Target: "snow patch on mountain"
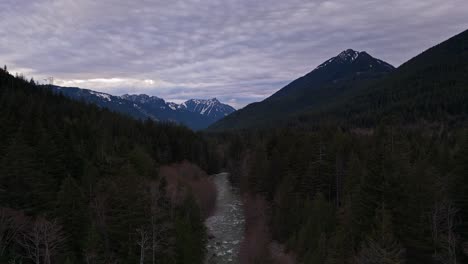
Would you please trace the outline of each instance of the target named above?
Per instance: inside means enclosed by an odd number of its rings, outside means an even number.
[[[235,111],[231,106],[221,103],[215,98],[207,100],[199,99],[193,99],[179,104],[172,102],[167,102],[163,99],[156,96],[151,96],[144,94],[127,94],[120,96],[113,96],[109,94],[76,87],[68,87],[50,86],[52,90],[73,99],[82,101],[83,100],[94,104],[100,107],[106,108],[112,111],[120,112],[141,120],[152,119],[150,120],[173,122],[185,125],[196,130],[205,128],[218,120]]]
[[[135,94],[129,95],[131,94],[127,94],[120,96],[120,98],[134,102],[142,104],[152,103],[165,104],[166,102],[162,99],[158,97],[154,96],[150,96],[145,94]]]
[[[170,109],[175,110],[179,109],[181,107],[177,104],[172,102],[168,102],[167,104]]]
[[[376,66],[381,65],[388,69],[393,69],[395,68],[391,65],[381,60],[372,57],[367,53],[364,51],[356,51],[352,49],[347,49],[336,56],[326,61],[315,68],[315,70],[323,68],[330,65],[331,64],[352,64],[361,62],[367,60],[372,59],[370,63],[374,63],[374,65],[370,64],[368,68],[373,68]]]
[[[360,52],[352,50],[351,48],[340,53],[338,56],[340,59],[345,61],[352,62],[356,60],[359,57],[360,53]]]
[[[102,98],[108,101],[111,101],[111,95],[103,93],[96,92],[92,91],[89,92],[89,93]]]
[[[235,111],[235,109],[228,105],[221,103],[216,97],[211,99],[192,99],[187,101],[180,105],[180,107],[192,112],[198,113],[202,115],[208,116],[212,116],[218,118],[223,117]]]

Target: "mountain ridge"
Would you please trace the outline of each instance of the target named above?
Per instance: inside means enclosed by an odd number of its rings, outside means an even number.
[[[338,69],[328,71],[326,76],[317,76],[319,72],[326,68],[335,67],[333,58],[321,64],[326,67],[318,67],[308,74],[296,80],[262,102],[252,104],[217,122],[209,127],[207,131],[220,131],[240,129],[275,127],[279,125],[307,127],[316,126],[322,122],[340,124],[346,127],[372,127],[381,122],[393,122],[410,125],[416,122],[435,125],[454,126],[462,125],[467,122],[466,117],[468,113],[468,89],[468,29],[420,53],[393,70],[377,60],[373,61],[389,70],[380,75],[368,64],[367,68],[372,68],[369,74],[364,74],[359,70],[367,67],[363,62],[354,69],[354,74]],[[317,87],[307,85],[311,75],[320,81],[327,80]],[[335,78],[338,71],[346,77],[343,79]],[[361,52],[363,58],[368,58],[367,53]],[[293,107],[295,111],[290,110],[292,104],[300,105]],[[352,54],[348,58],[355,63]]]
[[[381,60],[373,57],[364,51],[360,52],[350,49],[344,51],[324,62],[305,75],[293,81],[263,101],[251,104],[233,114],[222,119],[210,126],[207,130],[218,130],[256,127],[262,125],[274,125],[276,121],[286,119],[291,115],[295,114],[310,108],[319,108],[323,106],[327,98],[341,97],[359,88],[362,83],[373,81],[387,75],[395,69],[392,65]]]
[[[173,122],[185,125],[194,130],[204,129],[217,120],[234,112],[234,108],[221,102],[215,98],[211,99],[191,99],[181,104],[177,104],[173,102],[167,102],[160,97],[143,94],[125,94],[121,96],[116,96],[106,93],[75,87],[70,87],[50,86],[54,92],[62,94],[73,99],[95,104],[101,107],[107,108],[113,111],[126,114],[137,119],[151,119],[156,121]],[[198,102],[197,107],[191,108],[186,106],[194,104],[192,102]]]

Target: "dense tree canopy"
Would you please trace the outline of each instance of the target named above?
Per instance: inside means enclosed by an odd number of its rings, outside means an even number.
[[[215,170],[217,165],[205,139],[185,128],[170,124],[138,121],[94,106],[72,101],[62,96],[56,95],[24,78],[11,76],[4,68],[0,73],[0,215],[0,262],[17,261],[24,263],[94,263],[134,263],[139,260],[143,263],[185,263],[188,258],[194,263],[203,263],[205,232],[199,204],[187,193],[184,203],[172,203],[166,196],[165,178],[159,175],[159,166],[185,160],[197,164],[208,171]],[[50,246],[50,251],[45,250],[46,246]]]

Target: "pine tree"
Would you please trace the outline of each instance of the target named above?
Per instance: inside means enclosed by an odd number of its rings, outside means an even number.
[[[468,137],[466,132],[465,138],[462,138],[460,148],[456,156],[456,162],[453,174],[454,176],[450,190],[451,198],[454,202],[454,208],[459,213],[457,214],[460,219],[459,223],[456,227],[456,233],[460,235],[459,247],[457,250],[460,257],[460,261],[468,261],[468,191]]]
[[[93,223],[89,226],[84,234],[84,239],[82,249],[83,247],[83,259],[85,263],[94,264],[105,263],[105,255],[104,242],[101,236]]]
[[[88,218],[85,206],[85,201],[82,190],[77,183],[72,177],[68,176],[63,181],[57,196],[57,202],[55,214],[61,221],[65,232],[69,237],[68,242],[75,255],[69,257],[80,257],[83,252],[81,250],[84,240],[83,235]]]
[[[383,204],[381,208],[378,209],[375,219],[375,226],[371,235],[363,242],[361,250],[355,261],[359,264],[401,264],[405,263],[405,251],[399,242],[395,237],[393,232],[391,216]]]
[[[181,209],[180,207],[175,223],[176,241],[176,259],[178,264],[190,263],[199,264],[204,263],[204,256],[206,240],[205,226],[201,220],[201,216],[199,213],[198,207],[193,197],[187,196]]]

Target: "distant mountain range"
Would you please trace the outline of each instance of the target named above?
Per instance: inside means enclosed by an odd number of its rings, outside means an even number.
[[[206,100],[198,99],[191,99],[181,104],[177,104],[172,102],[167,102],[163,99],[155,96],[150,96],[145,94],[133,95],[126,94],[122,96],[115,96],[105,93],[74,87],[68,87],[52,86],[52,90],[72,99],[78,100],[94,104],[100,107],[106,108],[116,112],[123,113],[138,119],[151,119],[156,121],[173,122],[182,124],[194,130],[198,130],[206,128],[211,124],[235,111],[233,107],[222,103],[215,98]]]
[[[264,126],[272,126],[277,125],[277,120],[287,120],[296,114],[307,110],[318,109],[323,106],[348,93],[353,92],[364,83],[383,77],[395,69],[392,65],[381,60],[375,58],[365,52],[360,52],[350,49],[348,49],[323,63],[306,75],[295,80],[271,96],[261,102],[251,104],[244,108],[212,125],[209,129],[216,130],[246,128]]]

